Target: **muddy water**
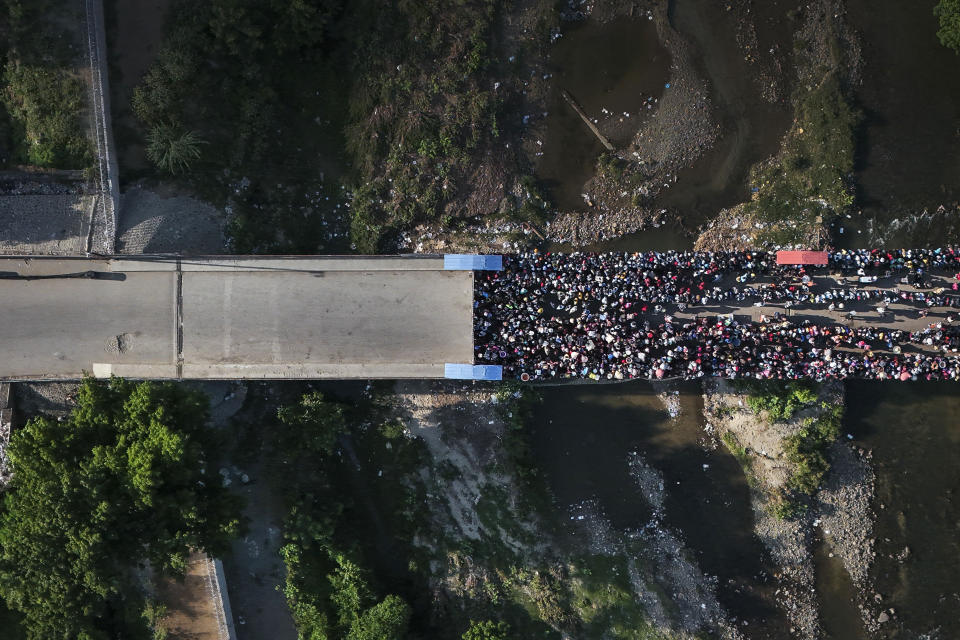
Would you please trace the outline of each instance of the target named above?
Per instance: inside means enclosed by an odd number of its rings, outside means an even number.
[[[554,203],[562,210],[584,209],[583,185],[593,174],[597,158],[604,148],[560,96],[561,88],[571,91],[591,117],[625,120],[623,127],[636,132],[647,112],[645,100],[660,96],[668,79],[669,55],[659,44],[652,21],[627,19],[603,25],[588,21],[567,28],[551,55],[555,84],[537,174],[546,186]],[[671,209],[684,219],[687,229],[694,229],[723,209],[749,198],[747,179],[750,166],[775,153],[791,119],[791,108],[783,101],[772,104],[764,100],[753,77],[755,73],[735,41],[736,25],[734,14],[725,10],[722,4],[703,0],[675,0],[669,10],[670,25],[692,43],[697,71],[707,78],[722,134],[714,147],[691,166],[679,172],[677,183],[658,197],[652,206]],[[797,3],[793,0],[775,0],[759,4],[752,15],[758,26],[759,46],[765,50],[787,41],[792,24],[785,19],[786,12]],[[693,239],[678,229],[642,231],[591,248],[595,250],[640,250],[690,247]],[[612,137],[614,145],[627,143],[630,136]],[[606,117],[600,109],[606,108],[614,115]]]
[[[657,199],[656,206],[675,209],[692,228],[715,216],[719,210],[746,200],[750,196],[747,181],[750,166],[776,153],[791,120],[792,110],[784,100],[773,104],[763,99],[755,79],[756,71],[747,61],[736,41],[737,26],[734,12],[726,10],[728,3],[699,0],[676,0],[671,3],[669,15],[672,26],[695,45],[698,52],[697,63],[700,71],[708,80],[722,133],[716,145],[691,167],[679,172],[677,184]],[[752,18],[756,23],[760,47],[784,46],[793,25],[786,18],[786,12],[797,4],[794,0],[770,0],[755,4]]]
[[[543,400],[534,421],[533,452],[561,505],[572,505],[594,498],[614,527],[622,531],[643,526],[649,517],[649,508],[629,475],[626,456],[635,450],[663,474],[667,493],[665,523],[682,537],[703,572],[719,577],[719,599],[732,615],[747,623],[743,628],[749,638],[787,638],[787,625],[778,609],[772,604],[771,567],[753,531],[753,518],[747,484],[737,462],[723,449],[709,451],[698,443],[703,436],[701,394],[699,384],[680,386],[680,415],[672,420],[647,382],[635,382],[619,384],[542,387]]]
[[[613,118],[621,135],[610,135],[613,146],[626,145],[630,140],[629,129],[636,130],[649,112],[645,107],[645,100],[661,96],[668,78],[670,56],[659,43],[653,23],[645,19],[625,19],[605,24],[598,24],[588,20],[565,27],[561,38],[551,51],[550,69],[554,79],[552,92],[549,98],[541,156],[537,164],[537,174],[547,189],[554,204],[562,210],[576,210],[586,207],[582,195],[584,183],[593,176],[596,159],[605,150],[600,142],[561,95],[562,90],[569,91],[591,118],[606,121]],[[602,108],[613,114],[605,115]]]
[[[818,599],[820,606],[820,617],[825,640],[868,640],[869,636],[865,632],[857,606],[856,591],[851,579],[839,557],[831,554],[830,547],[824,540],[820,539],[814,544],[813,553]]]
[[[960,483],[960,389],[955,385],[854,382],[847,385],[847,415],[845,428],[851,432],[859,444],[872,450],[877,481],[876,564],[874,570],[876,585],[885,607],[895,609],[894,620],[883,626],[891,638],[914,638],[929,633],[931,638],[960,638]]]

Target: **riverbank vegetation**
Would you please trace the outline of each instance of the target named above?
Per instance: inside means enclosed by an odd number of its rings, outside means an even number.
[[[413,525],[409,510],[416,498],[412,489],[397,478],[405,465],[415,466],[421,452],[416,442],[404,438],[402,430],[390,422],[362,428],[348,426],[348,419],[357,417],[348,405],[326,399],[318,392],[304,395],[298,404],[281,408],[271,444],[276,485],[283,495],[287,517],[283,533],[288,543],[280,550],[287,572],[283,590],[301,637],[315,639],[376,640],[399,640],[406,637],[412,608],[406,601],[373,579],[370,567],[378,558],[388,535],[395,541],[409,541]],[[361,494],[369,494],[371,503],[355,502]],[[409,569],[400,565],[396,569],[402,576]],[[357,457],[357,450],[365,455],[362,463]]]
[[[222,554],[239,528],[239,500],[226,492],[213,470],[211,454],[216,445],[207,425],[207,397],[175,384],[131,383],[116,378],[107,383],[86,379],[77,390],[76,407],[64,421],[37,416],[14,434],[8,449],[14,472],[11,488],[0,497],[0,598],[21,617],[28,638],[147,638],[152,635],[148,589],[143,576],[153,573],[181,575],[189,554],[196,549]]]
[[[73,25],[83,25],[79,4],[56,0],[4,0],[0,6],[0,48],[6,52],[5,63],[0,81],[0,150],[0,167],[23,165],[52,169],[86,169],[93,161],[87,125],[81,115],[87,107],[85,97],[86,83],[82,80],[78,68],[82,65],[83,51],[80,38]]]
[[[805,420],[800,430],[787,438],[784,443],[784,451],[789,462],[795,466],[787,484],[790,491],[809,496],[814,495],[819,488],[830,467],[827,457],[827,448],[839,438],[843,410],[843,406],[832,406],[824,404],[822,407],[823,413],[817,417]]]
[[[671,632],[653,626],[631,583],[631,557],[571,547],[561,534],[563,523],[548,495],[530,495],[547,490],[527,453],[529,444],[519,442],[529,428],[529,411],[537,399],[518,386],[505,386],[494,393],[497,403],[453,412],[461,420],[469,420],[468,413],[494,411],[505,420],[508,437],[489,441],[493,447],[482,470],[465,465],[460,444],[450,439],[449,456],[435,459],[426,443],[397,422],[387,397],[359,398],[341,401],[312,392],[280,410],[272,435],[272,469],[287,512],[282,553],[287,569],[284,592],[302,637],[331,639],[391,638],[457,640],[520,638],[672,638]],[[474,486],[477,493],[469,506],[476,520],[464,531],[456,517],[461,489]],[[472,433],[485,442],[492,434]]]
[[[744,213],[766,226],[757,239],[762,242],[781,246],[803,244],[808,241],[812,230],[846,212],[855,200],[851,176],[854,168],[855,134],[861,116],[853,106],[836,72],[830,72],[818,85],[798,100],[795,112],[795,124],[784,140],[781,152],[778,156],[753,168],[749,179],[755,193],[753,199],[744,205]]]
[[[789,420],[796,411],[809,406],[816,402],[818,397],[816,383],[804,381],[745,381],[734,385],[740,390],[746,393],[746,402],[753,412],[759,414],[765,411],[770,419],[776,421],[782,421]]]
[[[206,4],[179,0],[171,7],[163,45],[152,67],[134,92],[132,107],[139,121],[141,141],[194,139],[209,142],[202,147],[192,146],[180,163],[159,162],[163,155],[154,153],[155,175],[164,176],[176,169],[196,190],[232,211],[231,235],[238,251],[289,251],[310,253],[350,244],[359,252],[374,253],[403,230],[422,222],[451,224],[463,216],[483,216],[497,211],[517,169],[513,153],[502,148],[504,98],[492,78],[494,27],[505,8],[500,0],[473,0],[451,4],[443,0],[409,3],[326,0],[293,3],[215,0]]]

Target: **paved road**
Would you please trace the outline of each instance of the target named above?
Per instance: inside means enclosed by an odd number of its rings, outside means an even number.
[[[473,363],[472,312],[473,272],[443,270],[443,258],[273,258],[239,257],[188,259],[146,257],[108,260],[41,258],[0,259],[0,379],[76,379],[86,372],[101,377],[113,374],[137,378],[443,378],[445,362]]]

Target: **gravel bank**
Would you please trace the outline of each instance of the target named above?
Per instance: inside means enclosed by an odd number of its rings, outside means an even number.
[[[117,245],[117,252],[123,254],[160,253],[174,253],[187,255],[228,253],[223,230],[225,219],[224,214],[211,205],[186,195],[178,194],[168,187],[148,188],[144,186],[133,186],[121,196],[121,209]]]
[[[833,444],[829,452],[831,467],[827,480],[818,495],[818,521],[824,537],[832,552],[839,557],[848,573],[856,590],[858,606],[866,629],[872,632],[878,631],[880,626],[877,620],[882,610],[871,594],[876,593],[869,575],[875,556],[873,529],[875,518],[872,508],[875,491],[875,475],[871,465],[871,453],[843,441]]]
[[[85,254],[91,209],[94,205],[95,197],[78,193],[34,193],[24,195],[14,194],[0,196],[0,226],[4,230],[0,236],[0,254],[33,255],[81,255]]]

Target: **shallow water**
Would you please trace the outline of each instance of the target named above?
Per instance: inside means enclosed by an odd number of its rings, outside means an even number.
[[[643,106],[648,98],[659,98],[667,81],[670,62],[669,53],[660,45],[653,22],[637,18],[599,24],[589,20],[564,27],[562,37],[551,50],[549,67],[554,79],[552,92],[548,100],[548,116],[545,121],[542,155],[537,162],[536,173],[547,189],[554,204],[562,210],[579,210],[585,208],[582,192],[584,183],[593,176],[597,158],[604,151],[603,146],[561,95],[563,89],[571,93],[590,117],[602,120],[608,118],[600,110],[607,109],[618,124],[621,120],[635,130],[650,111]],[[629,144],[630,135],[612,135],[609,139],[614,146]]]
[[[533,453],[560,504],[565,507],[594,499],[614,528],[623,531],[645,525],[651,512],[628,472],[627,455],[635,450],[653,467],[662,473],[667,491],[664,522],[684,540],[702,571],[719,577],[718,598],[732,615],[747,623],[743,628],[749,638],[787,638],[785,618],[772,603],[771,565],[754,534],[748,486],[737,462],[723,449],[707,450],[698,443],[704,437],[700,386],[695,383],[679,387],[680,414],[672,420],[648,382],[632,382],[606,385],[569,385],[540,388],[544,400],[534,418]]]
[[[697,63],[709,83],[722,133],[715,146],[690,167],[680,171],[677,183],[658,198],[655,206],[676,210],[691,228],[714,217],[721,210],[749,199],[748,173],[751,166],[776,153],[792,119],[792,110],[786,101],[771,103],[763,99],[755,79],[756,69],[746,61],[735,37],[737,30],[735,13],[726,9],[728,4],[701,0],[676,0],[670,4],[670,21],[678,32],[693,42],[699,52]],[[767,0],[761,3],[753,3],[753,18],[757,24],[758,47],[783,46],[793,25],[784,16],[798,3],[794,0]]]
[[[852,382],[847,384],[847,415],[844,427],[855,436],[855,442],[872,450],[877,482],[876,510],[877,518],[875,533],[877,557],[873,573],[885,607],[896,610],[895,620],[884,625],[894,638],[911,638],[938,631],[932,638],[960,638],[960,493],[960,389],[955,385],[933,383],[911,384]],[[896,558],[908,547],[909,553],[903,563]]]
[[[813,554],[821,621],[825,640],[868,640],[856,603],[856,591],[848,573],[837,555],[831,556],[830,546],[820,538],[814,545]]]

